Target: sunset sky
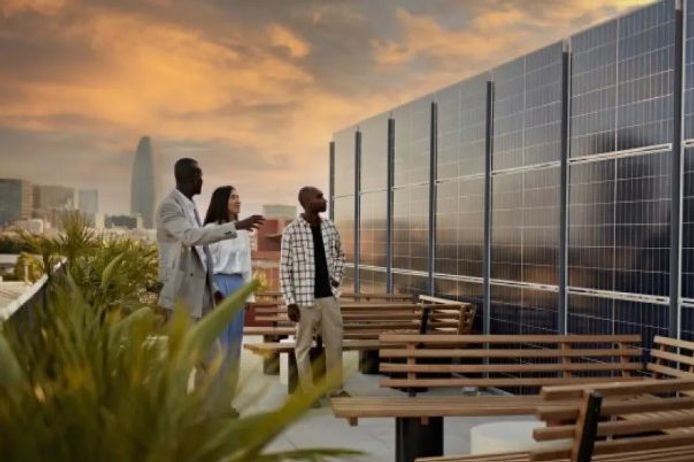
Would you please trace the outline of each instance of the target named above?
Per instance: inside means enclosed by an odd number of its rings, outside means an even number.
[[[172,164],[180,156],[197,157],[204,171],[204,195],[197,199],[199,208],[204,209],[212,188],[226,183],[238,186],[247,212],[259,210],[262,203],[294,203],[298,186],[311,183],[328,189],[328,144],[334,130],[496,65],[646,2],[642,0],[227,0],[90,0],[0,0],[0,177],[24,178],[38,184],[58,184],[100,189],[101,212],[128,212],[130,172],[137,143],[142,134],[151,136],[160,164],[161,189],[173,187]]]

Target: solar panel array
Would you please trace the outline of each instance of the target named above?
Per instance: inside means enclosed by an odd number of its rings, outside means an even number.
[[[392,276],[395,291],[414,291],[476,302],[485,307],[491,333],[544,333],[562,331],[581,333],[643,333],[647,336],[672,333],[670,268],[673,255],[681,257],[679,334],[694,339],[694,34],[694,0],[687,0],[684,11],[684,65],[677,63],[678,12],[675,0],[665,0],[599,25],[358,124],[362,135],[360,237],[360,277],[370,288],[385,287],[388,251],[392,252]],[[344,131],[335,135],[335,215],[343,235],[349,236],[354,207],[345,197],[354,197],[353,185],[338,172],[351,172],[350,159],[340,153],[354,151],[354,127]],[[672,246],[672,214],[681,198],[681,250]],[[676,86],[679,71],[683,79],[682,138],[675,141],[678,111]],[[682,142],[681,197],[672,197],[681,175],[672,176]],[[388,117],[394,121],[394,159],[388,164]],[[488,281],[485,274],[485,235],[490,236]],[[388,191],[388,168],[393,170],[393,186]],[[392,216],[387,216],[389,191],[392,198]],[[490,298],[485,301],[484,282],[490,285]],[[564,245],[566,267],[559,268]],[[490,228],[484,229],[487,212]],[[566,290],[566,304],[559,296]],[[437,170],[429,171],[433,159]],[[566,286],[560,285],[565,272]]]

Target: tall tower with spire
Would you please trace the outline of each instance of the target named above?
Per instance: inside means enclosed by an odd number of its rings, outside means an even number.
[[[134,159],[131,186],[131,214],[140,214],[142,218],[143,226],[150,229],[154,227],[154,216],[156,204],[156,184],[155,163],[151,140],[149,136],[145,136],[140,139],[138,144]]]

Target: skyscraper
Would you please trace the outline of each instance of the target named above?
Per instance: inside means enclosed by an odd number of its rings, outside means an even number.
[[[33,187],[33,200],[34,210],[43,211],[54,209],[66,210],[75,208],[75,192],[74,188],[56,185],[37,185]]]
[[[150,137],[146,136],[140,139],[135,155],[133,166],[131,189],[131,214],[141,214],[144,227],[150,229],[154,227],[154,214],[156,199],[156,192],[154,158]]]
[[[79,210],[84,213],[91,216],[95,215],[98,211],[98,190],[79,190]]]
[[[20,219],[26,219],[31,217],[32,203],[32,189],[30,183],[24,180],[18,179],[0,179],[0,209],[0,225],[5,225]]]

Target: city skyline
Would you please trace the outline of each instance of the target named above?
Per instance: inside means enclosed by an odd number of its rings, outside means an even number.
[[[141,136],[149,134],[162,158],[158,178],[163,192],[173,187],[172,165],[179,156],[197,157],[205,173],[204,194],[196,199],[202,210],[215,186],[231,183],[241,191],[245,212],[258,211],[263,203],[295,203],[296,189],[307,183],[328,189],[327,138],[343,126],[460,79],[645,2],[641,0],[531,2],[511,1],[363,2],[180,2],[157,0],[138,2],[4,0],[0,5],[0,156],[3,177],[24,178],[36,184],[64,184],[80,189],[98,189],[102,210],[111,213],[129,213],[129,184],[133,147]]]

